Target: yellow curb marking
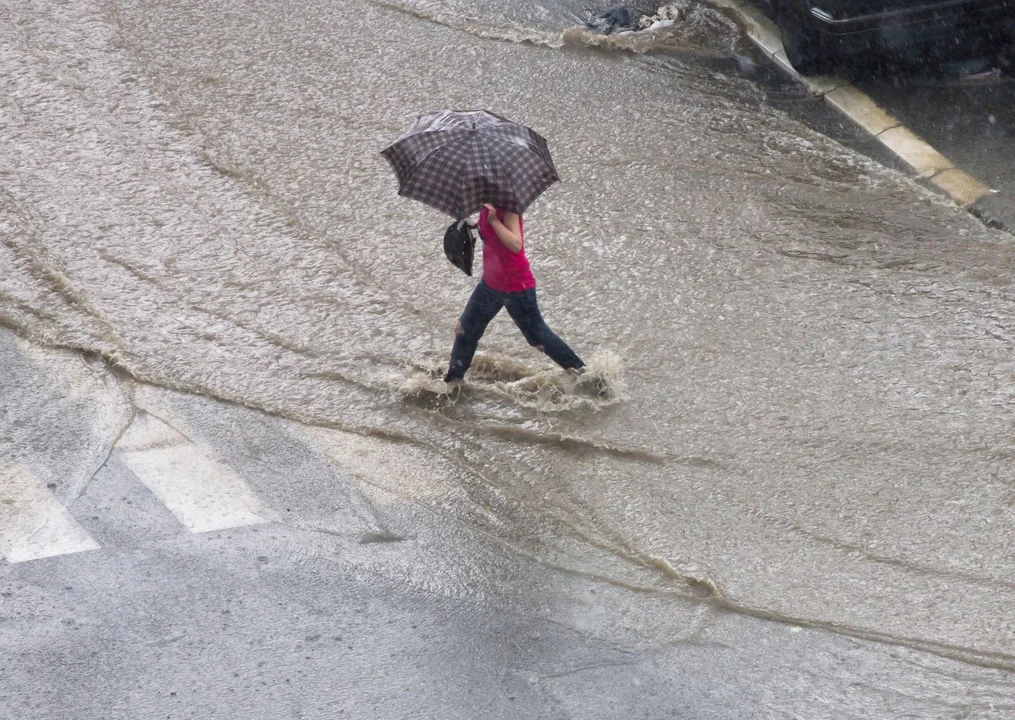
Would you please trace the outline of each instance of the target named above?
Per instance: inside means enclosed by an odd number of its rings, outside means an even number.
[[[809,90],[823,96],[825,100],[878,139],[917,173],[917,179],[927,179],[963,207],[967,207],[983,196],[996,192],[963,171],[956,169],[947,158],[885,111],[857,87],[834,76],[802,76],[789,64],[781,38],[781,32],[760,9],[746,4],[746,0],[708,0],[715,7],[731,11],[741,22],[748,37],[786,73],[802,82]]]

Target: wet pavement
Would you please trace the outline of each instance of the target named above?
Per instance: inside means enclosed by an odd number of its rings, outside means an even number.
[[[5,415],[5,457],[21,456],[20,467],[50,488],[68,514],[48,524],[73,522],[93,545],[72,553],[37,536],[30,543],[39,557],[4,566],[0,586],[0,639],[7,650],[0,664],[0,717],[13,719],[179,717],[252,718],[679,718],[1008,717],[1014,690],[1009,672],[962,661],[944,648],[928,652],[725,611],[706,601],[684,601],[658,593],[632,605],[628,589],[526,557],[501,539],[448,516],[469,501],[440,490],[444,479],[427,464],[416,465],[412,486],[389,476],[393,459],[384,441],[295,423],[215,400],[142,385],[72,352],[42,351],[0,329],[0,356],[7,371],[2,387],[21,391]],[[195,487],[179,471],[188,456],[207,458]],[[138,428],[158,423],[170,429],[157,443],[138,442]],[[239,499],[261,519],[223,518],[223,510]],[[190,501],[211,492],[217,501],[203,506]]]
[[[505,717],[940,717],[1001,718],[1010,715],[1015,644],[1011,408],[1014,246],[1000,234],[898,172],[815,130],[831,117],[760,67],[734,22],[702,5],[689,5],[686,22],[650,37],[591,36],[578,3],[303,2],[0,3],[0,182],[0,317],[3,359],[0,633],[16,654],[0,668],[0,712],[20,718],[165,715],[329,717],[335,707],[370,717],[476,717],[478,702]],[[527,242],[545,316],[611,391],[601,395],[562,373],[497,318],[460,393],[440,383],[456,319],[474,283],[444,262],[438,243],[448,220],[398,197],[380,151],[423,109],[487,106],[533,126],[548,138],[563,180],[526,214]]]
[[[903,125],[925,140],[955,165],[997,192],[977,203],[972,210],[982,219],[995,222],[1009,232],[1015,232],[1015,117],[1015,45],[1003,37],[989,39],[979,36],[958,36],[950,50],[922,58],[915,52],[902,56],[869,54],[844,59],[834,72],[856,85]],[[846,134],[836,138],[890,166],[894,163],[861,139],[855,139]],[[811,125],[824,131],[825,125],[819,120]]]
[[[1015,108],[1015,87],[1010,66],[1006,66],[1006,72],[994,78],[978,82],[962,80],[956,77],[936,78],[912,75],[890,78],[871,76],[859,79],[858,85],[891,114],[926,140],[954,163],[997,192],[997,197],[983,199],[981,212],[987,220],[994,219],[1010,232],[1015,230]]]

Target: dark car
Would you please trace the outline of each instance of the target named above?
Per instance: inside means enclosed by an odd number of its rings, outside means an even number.
[[[1000,30],[1012,21],[1015,0],[758,0],[766,7],[781,30],[787,56],[791,64],[804,75],[826,71],[833,61],[848,55],[870,51],[918,54],[934,44],[954,44],[958,39],[985,32]]]

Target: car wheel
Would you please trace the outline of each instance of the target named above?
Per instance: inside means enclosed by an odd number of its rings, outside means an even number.
[[[781,31],[783,44],[787,58],[795,70],[804,75],[819,74],[827,70],[829,65],[826,50],[822,46],[821,39],[816,29],[807,25],[799,15],[788,8],[782,7],[778,15],[778,25]]]

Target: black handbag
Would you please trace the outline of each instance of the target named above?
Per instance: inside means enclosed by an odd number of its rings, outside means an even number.
[[[464,219],[453,223],[446,230],[444,236],[444,252],[449,261],[468,275],[472,276],[472,270],[475,246],[476,241],[471,229]]]

